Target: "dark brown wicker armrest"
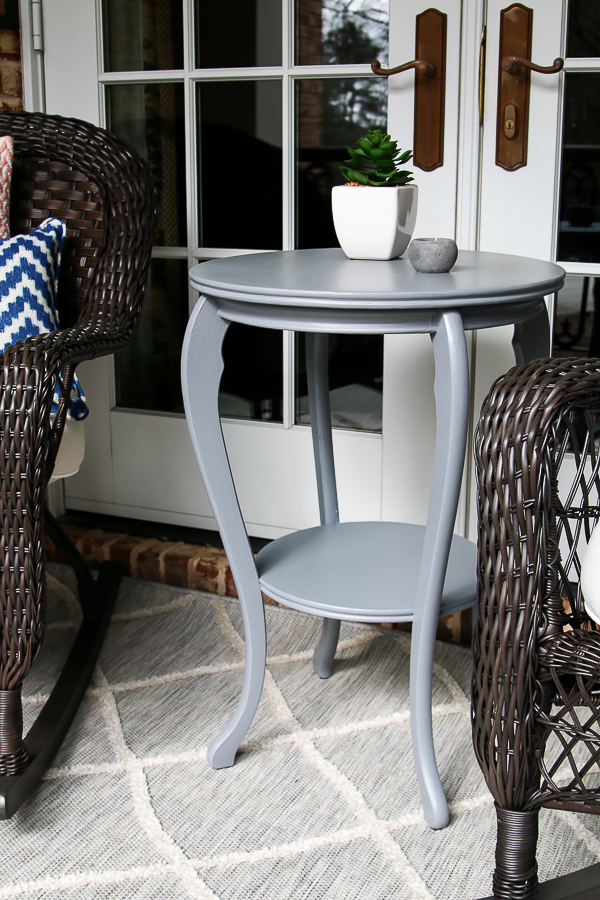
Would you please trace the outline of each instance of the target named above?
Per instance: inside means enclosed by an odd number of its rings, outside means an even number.
[[[558,524],[561,508],[558,499],[558,472],[567,446],[577,446],[577,421],[583,422],[588,453],[596,442],[589,413],[600,410],[600,360],[581,359],[548,359],[513,368],[495,383],[484,402],[475,440],[477,474],[479,535],[478,550],[478,614],[473,637],[474,667],[472,698],[473,739],[478,760],[497,805],[506,810],[524,810],[541,802],[536,794],[540,783],[540,763],[548,733],[544,711],[550,708],[555,693],[548,669],[547,649],[574,641],[562,636],[565,627],[577,627],[582,615],[566,613],[563,594],[569,583],[559,551]],[[581,512],[589,512],[584,497]]]

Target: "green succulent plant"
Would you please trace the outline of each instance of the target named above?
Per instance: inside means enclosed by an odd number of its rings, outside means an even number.
[[[344,161],[352,166],[340,166],[340,170],[348,181],[370,186],[392,186],[405,185],[414,180],[411,173],[407,170],[402,170],[398,168],[409,161],[412,156],[412,150],[404,151],[397,149],[397,142],[391,140],[390,135],[382,133],[379,129],[369,131],[366,137],[360,138],[356,141],[356,149],[346,147],[352,159]]]

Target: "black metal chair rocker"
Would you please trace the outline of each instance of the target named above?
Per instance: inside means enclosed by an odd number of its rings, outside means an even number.
[[[109,621],[121,576],[119,564],[104,563],[96,581],[81,555],[45,507],[46,487],[54,470],[63,434],[74,371],[79,362],[111,353],[129,343],[139,318],[148,274],[155,219],[155,192],[148,166],[131,147],[104,130],[81,121],[40,114],[0,113],[0,134],[12,135],[14,148],[10,219],[12,235],[28,233],[50,216],[67,221],[58,288],[60,330],[19,341],[7,347],[2,356],[0,396],[0,818],[9,818],[29,797],[52,760],[70,726],[92,674]],[[27,736],[23,738],[21,686],[43,642],[45,627],[45,530],[75,570],[83,620],[61,675]],[[58,383],[61,392],[57,414],[51,418],[52,397]]]

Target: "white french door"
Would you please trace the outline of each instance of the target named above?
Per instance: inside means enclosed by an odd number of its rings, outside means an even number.
[[[385,81],[371,75],[368,52],[375,46],[383,64],[395,66],[414,58],[416,17],[427,5],[416,0],[391,0],[389,7],[389,60],[385,60],[385,0],[322,0],[260,0],[240,6],[253,9],[254,20],[225,41],[209,41],[219,21],[213,4],[183,0],[181,18],[164,19],[178,4],[107,0],[43,0],[46,111],[84,118],[113,128],[161,161],[159,208],[162,230],[154,251],[153,292],[163,296],[158,325],[146,311],[141,333],[160,332],[160,347],[176,345],[184,318],[196,299],[181,288],[188,267],[199,260],[255,250],[327,245],[324,199],[336,172],[341,148],[367,127],[387,127],[402,148],[413,146],[414,72],[404,72]],[[442,165],[432,171],[413,169],[420,196],[415,236],[453,236],[461,249],[486,249],[552,259],[556,242],[560,112],[563,76],[532,76],[528,166],[510,173],[495,166],[499,1],[440,0],[436,8],[447,15],[445,118]],[[342,346],[337,359],[361,364],[369,357],[369,371],[354,382],[335,358],[334,415],[340,415],[334,437],[341,519],[425,521],[434,446],[433,359],[428,336],[385,336],[382,349]],[[165,398],[146,402],[143,391],[162,363],[134,354],[119,363],[107,358],[81,366],[81,376],[93,411],[86,423],[86,457],[80,473],[66,482],[66,505],[73,508],[210,528],[215,524],[196,466],[183,414]],[[288,332],[275,353],[256,351],[247,372],[273,368],[265,359],[276,359],[279,397],[271,400],[257,375],[256,397],[234,381],[222,393],[223,428],[242,509],[250,534],[271,537],[318,522],[316,486],[302,380],[302,344]],[[253,119],[241,128],[247,159],[263,160],[264,167],[226,174],[242,189],[250,178],[282,186],[277,209],[278,236],[268,236],[258,218],[242,228],[248,212],[210,193],[209,139],[216,135],[229,164],[230,109],[238,103],[238,121]],[[483,332],[469,340],[475,411],[494,377],[513,363],[506,333]],[[545,65],[564,50],[564,0],[533,0],[533,60]],[[180,35],[180,49],[175,52],[152,40],[134,41],[142,9],[156,15],[160,34]],[[480,124],[480,49],[483,24],[487,24],[484,118]],[[173,123],[171,144],[149,126],[157,111]],[[471,503],[466,478],[456,530],[466,533]],[[254,57],[243,53],[242,29],[254,29]],[[129,11],[128,28],[110,18],[120,6]],[[354,50],[335,38],[350,32],[359,37]],[[77,78],[62,76],[66,56]],[[221,233],[228,230],[237,237],[228,246]],[[230,355],[244,351],[244,334]],[[230,219],[219,232],[223,208]],[[168,191],[177,196],[169,208]],[[230,56],[240,46],[239,60]]]

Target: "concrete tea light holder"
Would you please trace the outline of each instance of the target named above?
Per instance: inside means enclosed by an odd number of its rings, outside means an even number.
[[[409,260],[416,271],[424,273],[448,273],[457,261],[458,249],[454,240],[445,238],[418,238],[411,241],[407,253]]]

